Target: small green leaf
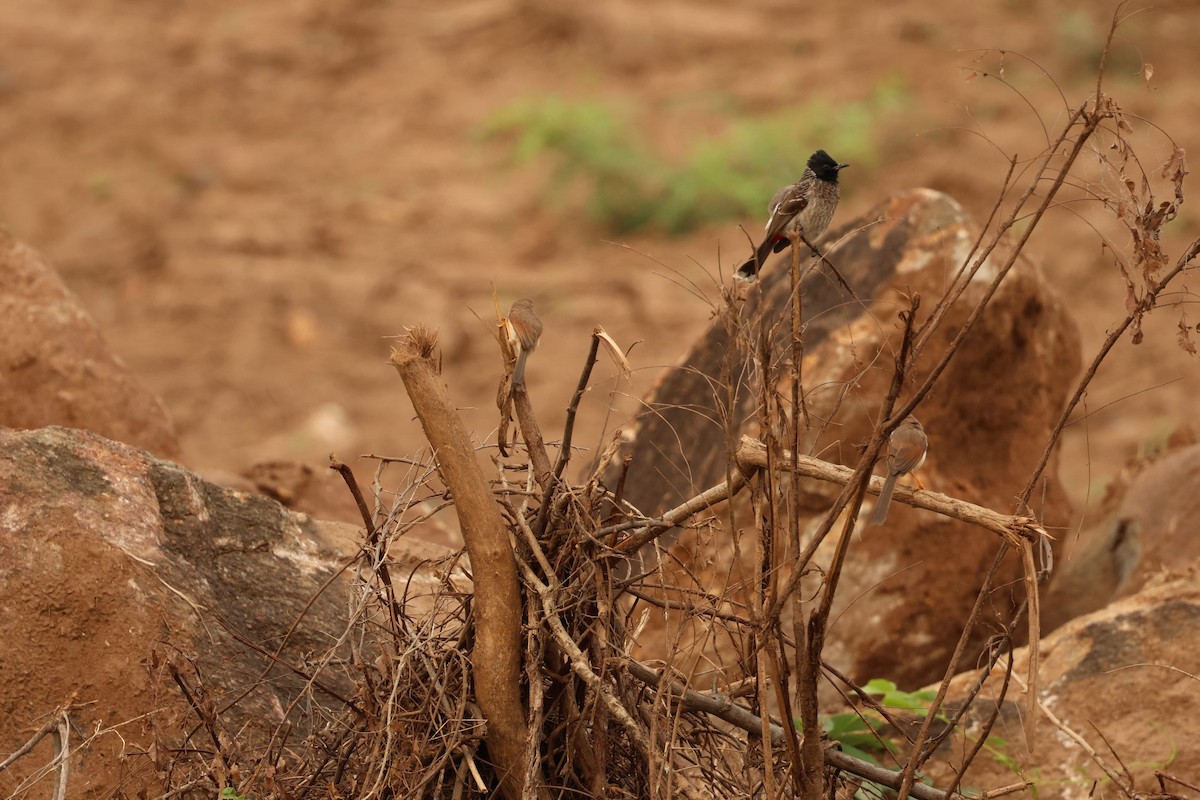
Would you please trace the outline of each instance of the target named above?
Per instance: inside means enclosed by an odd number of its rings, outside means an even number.
[[[847,712],[834,715],[826,719],[823,728],[833,739],[838,739],[841,735],[851,732],[871,730],[871,726],[859,715],[851,712]]]
[[[869,695],[884,695],[897,690],[897,686],[894,682],[884,679],[877,678],[869,681],[862,689]]]
[[[929,704],[913,693],[894,691],[884,695],[881,702],[885,707],[905,710],[920,711],[927,710]]]

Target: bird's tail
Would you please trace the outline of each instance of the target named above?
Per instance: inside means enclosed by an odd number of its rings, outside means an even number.
[[[760,270],[774,250],[774,243],[768,239],[761,243],[752,257],[739,266],[735,274],[735,278],[746,281],[755,281]]]
[[[520,386],[524,385],[525,377],[525,367],[528,356],[528,350],[520,349],[513,372],[513,386]]]
[[[870,521],[871,525],[882,525],[886,520],[894,491],[898,477],[898,475],[889,472],[881,492],[876,502]]]

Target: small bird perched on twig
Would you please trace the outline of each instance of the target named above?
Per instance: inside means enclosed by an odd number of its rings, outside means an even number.
[[[508,324],[509,338],[517,357],[513,373],[513,386],[520,386],[524,384],[525,366],[529,354],[536,349],[543,330],[543,324],[534,310],[532,301],[528,299],[518,299],[511,307],[507,318]]]
[[[882,525],[886,519],[897,480],[902,475],[914,472],[922,466],[926,458],[928,449],[928,440],[921,424],[914,416],[908,415],[889,436],[887,463],[888,473],[869,522],[874,525]]]
[[[808,160],[806,169],[798,182],[780,189],[768,205],[769,217],[766,227],[767,233],[753,256],[741,265],[734,275],[740,280],[753,281],[769,256],[782,250],[789,245],[791,231],[797,231],[811,246],[828,226],[835,212],[840,195],[837,175],[850,164],[837,162],[823,150],[817,150]]]

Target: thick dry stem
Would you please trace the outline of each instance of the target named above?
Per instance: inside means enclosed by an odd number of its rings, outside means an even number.
[[[430,357],[433,335],[420,329],[412,331],[392,353],[391,362],[400,374],[427,437],[434,450],[442,477],[451,492],[473,570],[475,643],[472,655],[476,699],[487,719],[486,743],[506,800],[522,798],[523,759],[526,736],[526,716],[520,696],[521,606],[515,559],[501,512],[487,485],[466,430]]]
[[[817,691],[820,663],[820,652],[814,653],[810,646],[808,626],[805,621],[802,605],[797,595],[793,595],[795,617],[792,622],[795,639],[796,701],[804,734],[801,742],[797,743],[794,729],[789,729],[787,740],[797,787],[801,798],[805,800],[818,800],[825,793],[825,782]],[[803,287],[800,270],[800,258],[797,237],[802,238],[798,228],[793,235],[791,275],[792,349],[792,418],[790,455],[794,461],[800,457],[800,421],[802,415],[807,419],[802,387],[803,343]],[[801,551],[799,492],[792,491],[790,495],[791,504],[788,529],[789,544],[797,554]],[[781,708],[787,708],[786,692],[782,692]],[[814,253],[826,259],[809,244]],[[840,280],[840,273],[830,264]]]

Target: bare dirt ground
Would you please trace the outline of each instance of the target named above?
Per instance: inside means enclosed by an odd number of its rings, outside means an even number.
[[[559,428],[594,324],[633,348],[633,386],[618,382],[610,365],[585,402],[577,442],[592,447],[637,412],[636,400],[707,324],[711,307],[678,285],[692,279],[716,302],[714,280],[749,250],[738,224],[756,232],[761,219],[730,220],[677,238],[646,232],[620,241],[570,210],[541,202],[544,169],[504,169],[497,148],[475,136],[488,116],[516,101],[550,94],[625,103],[654,145],[675,154],[738,115],[770,114],[820,96],[834,103],[862,100],[882,81],[898,78],[908,89],[908,108],[872,133],[880,157],[846,171],[840,219],[846,220],[895,190],[924,185],[950,192],[980,219],[991,208],[1006,165],[995,146],[1031,158],[1064,115],[1056,88],[1016,54],[980,62],[974,48],[1001,48],[1028,56],[1057,78],[1072,107],[1086,97],[1112,6],[1018,0],[981,4],[955,2],[800,5],[775,1],[564,4],[486,0],[456,4],[356,0],[141,4],[113,1],[7,0],[0,4],[0,225],[46,254],[99,320],[113,347],[165,401],[176,420],[189,465],[237,471],[260,459],[296,459],[323,468],[328,452],[409,454],[423,443],[395,372],[385,365],[389,336],[416,322],[441,328],[446,381],[481,440],[495,427],[494,391],[501,370],[490,335],[493,285],[504,307],[518,296],[534,297],[549,331],[531,365],[531,389],[548,432]],[[1162,308],[1139,348],[1123,342],[1087,399],[1093,417],[1072,429],[1063,468],[1072,495],[1082,501],[1136,451],[1192,419],[1198,365],[1174,345],[1178,310]],[[1122,105],[1165,129],[1189,152],[1199,152],[1200,6],[1182,1],[1162,3],[1127,20],[1111,60],[1110,87]],[[1086,360],[1124,313],[1122,281],[1091,227],[1106,217],[1094,204],[1059,210],[1030,247],[1081,323]],[[1171,153],[1168,142],[1146,122],[1134,132],[1151,174]],[[1166,244],[1170,253],[1200,234],[1200,217],[1186,204]],[[983,64],[1002,73],[1014,88],[970,72]],[[1148,82],[1139,73],[1145,60],[1155,65]],[[824,143],[796,141],[805,153]]]

